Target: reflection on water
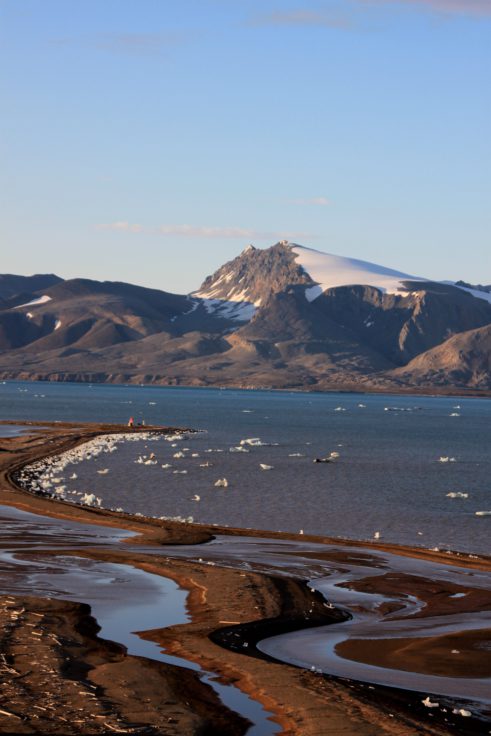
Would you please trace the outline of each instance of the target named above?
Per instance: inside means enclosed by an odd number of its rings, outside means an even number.
[[[321,592],[328,608],[334,606],[351,614],[346,622],[313,628],[263,640],[257,647],[273,658],[342,677],[425,692],[446,699],[480,717],[491,701],[491,680],[488,667],[481,665],[489,643],[491,599],[491,576],[489,572],[402,556],[376,549],[296,541],[219,536],[211,542],[197,546],[139,546],[140,552],[213,564],[309,580],[312,588]],[[89,546],[122,549],[127,532],[50,519],[4,508],[1,517],[5,535],[2,545],[0,579],[4,592],[25,593],[35,589],[42,594],[88,602],[103,629],[102,635],[125,644],[131,652],[181,665],[183,661],[160,652],[157,646],[136,636],[132,632],[186,622],[185,595],[172,581],[125,566],[63,556],[61,548]],[[411,669],[406,663],[381,665],[343,654],[345,644],[375,640],[386,645],[395,640],[419,640],[430,658],[433,643],[450,635],[458,643],[455,649],[455,668],[440,676],[425,668],[425,657],[421,657]],[[276,729],[260,706],[234,688],[224,688],[207,672],[205,678],[220,694],[224,702],[256,722],[251,734],[276,733]],[[36,557],[33,550],[48,547],[59,547],[61,556],[53,560]],[[476,670],[469,672],[464,663],[471,657]],[[465,636],[471,632],[477,637],[469,642]]]
[[[101,629],[99,635],[126,646],[128,653],[195,670],[200,673],[200,677],[216,691],[224,704],[250,720],[253,724],[248,731],[248,736],[269,736],[278,732],[280,728],[268,719],[269,715],[258,702],[253,700],[236,688],[218,683],[213,673],[202,671],[199,666],[187,660],[168,655],[154,642],[140,638],[135,632],[155,629],[186,623],[189,619],[185,608],[187,593],[171,580],[124,564],[107,563],[60,553],[61,549],[88,547],[111,547],[134,534],[129,532],[47,518],[6,507],[0,507],[0,522],[3,531],[0,546],[0,593],[14,595],[37,595],[88,603]],[[55,558],[37,556],[35,550],[59,548],[60,552]]]
[[[261,651],[276,659],[331,674],[367,682],[393,686],[482,703],[491,703],[491,679],[488,668],[478,665],[478,649],[489,644],[489,630],[491,623],[491,573],[411,558],[367,548],[352,548],[348,546],[221,536],[197,549],[192,547],[162,547],[161,552],[172,557],[183,557],[238,568],[308,579],[312,588],[321,592],[330,605],[343,609],[351,615],[350,621],[322,627],[311,628],[261,641],[258,646]],[[455,668],[449,667],[446,677],[425,673],[424,658],[420,658],[420,669],[413,673],[404,661],[400,668],[378,666],[343,657],[335,647],[342,642],[378,639],[380,643],[396,638],[421,639],[427,657],[433,645],[432,637],[458,636],[473,631],[481,635],[480,643],[468,642],[462,637],[454,658]],[[427,594],[429,580],[440,603],[444,597],[453,610],[418,617],[433,599]],[[478,610],[457,607],[474,592],[479,598]],[[463,659],[470,655],[475,660],[471,673],[462,674],[459,656]],[[370,593],[357,590],[358,584],[370,580]],[[403,587],[397,585],[397,575],[408,581]],[[459,589],[466,589],[466,595],[454,594]],[[482,705],[476,705],[474,710],[479,711]]]

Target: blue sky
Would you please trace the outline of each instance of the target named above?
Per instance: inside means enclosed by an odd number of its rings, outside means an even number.
[[[491,282],[490,252],[491,212],[491,0],[179,0],[0,0],[1,170],[2,273],[57,272],[60,276],[123,280],[177,292],[189,292],[222,263],[238,254],[248,242],[264,248],[283,238],[332,253],[373,261],[419,276]]]

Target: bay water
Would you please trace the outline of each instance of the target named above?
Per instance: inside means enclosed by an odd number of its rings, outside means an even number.
[[[491,516],[475,513],[491,511],[491,401],[479,398],[402,396],[343,393],[315,393],[8,381],[0,384],[0,418],[19,421],[127,422],[131,415],[137,423],[185,427],[202,431],[171,442],[165,440],[119,443],[117,451],[76,465],[76,479],[66,481],[69,489],[98,495],[103,506],[157,517],[164,516],[245,528],[311,533],[351,539],[373,539],[375,534],[382,541],[484,554],[491,552]],[[333,457],[330,463],[315,463],[315,458]],[[153,452],[156,464],[144,464]],[[225,478],[227,487],[214,485]]]

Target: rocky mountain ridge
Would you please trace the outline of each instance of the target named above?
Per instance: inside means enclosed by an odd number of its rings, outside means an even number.
[[[329,255],[283,241],[263,251],[249,246],[237,257],[220,268],[190,295],[179,295],[122,283],[73,279],[65,281],[53,275],[32,277],[0,276],[0,376],[4,378],[34,378],[50,380],[75,380],[254,387],[380,390],[491,390],[490,365],[491,294],[484,288],[461,282],[454,284],[434,282],[358,260]]]

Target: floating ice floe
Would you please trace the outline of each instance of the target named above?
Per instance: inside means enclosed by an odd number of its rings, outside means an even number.
[[[454,714],[460,715],[464,717],[469,717],[473,714],[468,710],[462,708],[460,709],[455,708],[457,709],[453,709],[452,712]]]
[[[199,495],[197,494],[195,494],[192,499],[194,501],[199,502],[201,499]]]
[[[101,501],[93,494],[66,490],[61,484],[64,480],[64,473],[69,466],[94,459],[104,453],[111,453],[116,451],[119,443],[133,441],[155,441],[161,438],[161,434],[149,431],[134,434],[120,433],[99,436],[67,451],[59,455],[49,457],[26,466],[21,470],[16,478],[17,482],[26,490],[53,496],[61,500],[73,502],[73,498],[67,499],[65,494],[78,497],[77,501],[86,505],[100,505]],[[156,464],[153,452],[148,463],[146,456],[141,456],[134,462],[139,463]],[[74,472],[69,475],[70,480],[75,480],[78,475]],[[99,474],[105,474],[109,469],[103,469]],[[54,489],[57,485],[56,493]]]
[[[440,456],[439,460],[437,460],[441,463],[456,462],[456,458],[454,457],[444,456]]]
[[[263,446],[265,443],[262,442],[260,438],[256,437],[254,438],[247,438],[240,440],[240,445],[242,446],[246,445],[253,446]]]
[[[301,453],[297,452],[295,453],[289,453],[288,457],[305,457],[305,455]]]
[[[468,493],[460,492],[450,492],[446,494],[446,497],[453,498],[468,498],[469,494]]]
[[[334,411],[340,412],[342,411],[346,411],[346,408],[344,407],[339,406],[334,409]]]
[[[491,511],[476,511],[475,514],[477,516],[491,516]]]
[[[97,471],[97,473],[101,475],[105,475],[109,473],[109,469],[107,467],[106,469],[102,469]]]
[[[227,479],[226,478],[222,478],[217,480],[214,485],[216,487],[228,487],[229,484]]]
[[[459,417],[460,415],[461,414],[457,412],[453,412],[448,415],[451,417]]]
[[[173,454],[173,456],[174,458],[179,459],[177,458],[182,458],[186,457],[184,452],[180,451],[179,451]]]
[[[234,453],[247,453],[251,452],[245,447],[241,445],[242,446],[237,446],[231,447],[229,448],[229,452]]]
[[[273,469],[273,466],[261,463],[260,462],[259,466],[261,469],[265,471]]]
[[[171,467],[172,467],[172,465],[168,463],[161,465],[162,469],[167,469]]]

